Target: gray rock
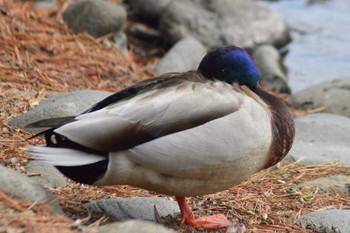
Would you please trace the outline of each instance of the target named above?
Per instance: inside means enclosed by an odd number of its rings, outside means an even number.
[[[63,187],[67,185],[67,179],[53,166],[47,163],[38,161],[30,161],[28,165],[27,171],[30,173],[39,173],[40,175],[41,176],[36,176],[30,177],[35,180],[43,186],[47,188],[58,188]]]
[[[128,51],[127,44],[127,37],[125,33],[121,32],[117,33],[115,33],[113,37],[114,44],[116,48],[118,48],[121,52],[126,53]]]
[[[322,210],[309,213],[301,216],[298,223],[305,228],[310,229],[316,232],[321,233],[346,233],[350,232],[350,210],[342,210],[334,209],[332,210]]]
[[[290,94],[291,91],[288,82],[287,76],[285,72],[286,68],[283,66],[282,59],[278,50],[274,46],[270,45],[263,45],[256,48],[253,53],[253,58],[261,73],[261,79],[262,85],[270,90],[282,93]]]
[[[106,214],[115,218],[118,220],[137,219],[151,221],[156,221],[155,212],[155,205],[157,209],[160,217],[173,216],[180,212],[179,208],[176,202],[164,198],[154,197],[134,197],[132,198],[105,199],[89,202],[91,203],[86,204],[86,207],[96,212]]]
[[[310,108],[325,107],[325,112],[337,114],[346,116],[350,118],[350,77],[326,82],[325,82],[303,90],[294,94],[292,97],[292,105],[296,107],[309,109]]]
[[[216,1],[212,0],[208,1],[198,0],[177,0],[170,3],[164,10],[161,16],[159,23],[161,33],[165,41],[172,44],[179,40],[192,35],[208,47],[212,47],[220,45],[234,44],[241,47],[252,48],[260,44],[273,44],[277,47],[281,47],[290,41],[290,37],[288,29],[281,16],[276,12],[261,6],[253,0],[226,0]]]
[[[54,0],[37,0],[39,1],[35,1],[33,4],[34,7],[39,8],[56,8],[58,7],[56,1]]]
[[[236,224],[229,226],[226,232],[227,233],[245,233],[247,232],[246,227],[243,223],[239,223],[237,224]]]
[[[133,22],[128,28],[128,33],[143,40],[154,42],[155,41],[161,41],[161,36],[158,30],[155,29],[145,24],[141,23]]]
[[[134,232],[141,233],[175,233],[175,231],[167,228],[163,226],[162,225],[144,221],[136,220],[129,220],[127,221],[114,223],[103,226],[96,232],[99,233],[136,233]]]
[[[350,176],[338,175],[336,176],[332,176],[322,177],[314,180],[308,181],[301,183],[298,185],[300,188],[304,187],[315,188],[313,189],[318,189],[319,192],[324,193],[336,193],[346,195],[350,195]]]
[[[99,37],[112,32],[118,32],[122,30],[126,21],[126,12],[124,8],[120,5],[113,3],[101,0],[84,0],[72,4],[67,8],[63,15],[63,18],[70,28],[77,31],[82,31],[86,32],[95,37]]]
[[[23,199],[30,202],[38,202],[38,203],[46,201],[50,201],[50,204],[47,206],[58,213],[62,214],[63,212],[56,201],[53,201],[54,195],[50,193],[45,189],[37,182],[23,175],[18,172],[0,165],[0,190],[10,195],[14,198],[18,198]]]
[[[350,119],[346,117],[325,113],[317,113],[297,118],[295,119],[296,129],[296,134],[294,142],[290,152],[285,159],[289,161],[302,159],[301,163],[308,164],[316,164],[335,161],[339,161],[343,164],[348,165],[350,164],[350,148],[349,144],[350,140]]]
[[[53,96],[40,102],[38,106],[31,110],[13,119],[9,123],[10,125],[19,127],[24,128],[29,124],[40,120],[58,117],[73,116],[78,114],[87,109],[97,102],[112,94],[113,93],[108,92],[92,90],[84,90],[68,93],[60,93]],[[37,133],[45,129],[32,129],[26,128],[29,132]]]
[[[146,19],[157,21],[164,10],[169,4],[172,0],[146,0],[148,1],[140,0],[128,0],[127,2],[131,10],[138,15]]]
[[[308,0],[307,3],[308,4],[310,5],[315,4],[324,4],[328,2],[330,0]]]
[[[207,52],[205,47],[197,40],[191,37],[180,40],[174,45],[168,52],[159,62],[156,67],[156,71],[160,74],[171,72],[182,72],[197,69],[200,62]]]

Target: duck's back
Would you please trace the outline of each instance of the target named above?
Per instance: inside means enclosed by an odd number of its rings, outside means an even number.
[[[108,170],[105,176],[97,182],[98,184],[113,183],[120,183],[129,184],[166,194],[181,196],[189,196],[206,194],[224,190],[243,181],[251,175],[265,167],[269,156],[272,137],[271,124],[271,114],[267,106],[251,91],[249,97],[240,87],[233,87],[232,92],[232,112],[192,128],[166,135],[126,150],[110,154],[110,164],[114,169]]]
[[[98,172],[89,179],[89,183],[104,185],[121,184],[128,184],[167,194],[182,196],[199,195],[223,190],[241,182],[249,176],[265,167],[271,144],[271,114],[269,109],[254,92],[246,88],[220,81],[204,79],[198,72],[193,71],[185,73],[172,74],[142,82],[131,87],[122,96],[118,93],[97,104],[92,109],[77,117],[71,122],[52,130],[75,146],[66,147],[64,142],[53,147],[34,147],[30,149],[35,156],[44,158],[60,169],[64,173],[74,179],[79,164],[79,182],[85,182],[83,173],[90,173],[91,168]],[[89,167],[91,163],[97,165]]]

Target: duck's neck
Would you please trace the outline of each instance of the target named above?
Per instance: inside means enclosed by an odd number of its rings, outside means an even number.
[[[292,145],[294,137],[295,131],[294,120],[292,115],[288,107],[282,101],[266,92],[257,85],[253,90],[269,107],[272,114],[272,144],[270,150],[270,156],[265,167],[266,168],[271,166],[277,163],[284,158],[289,151]]]

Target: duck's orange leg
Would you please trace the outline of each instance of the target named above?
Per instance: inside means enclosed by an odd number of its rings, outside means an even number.
[[[236,224],[231,222],[222,214],[217,214],[212,216],[202,217],[196,219],[191,209],[187,203],[185,199],[185,197],[175,197],[180,209],[182,216],[181,220],[181,224],[186,224],[191,226],[195,228],[208,229],[215,229],[232,225]]]

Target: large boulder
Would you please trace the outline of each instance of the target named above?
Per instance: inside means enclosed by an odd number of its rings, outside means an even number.
[[[95,37],[99,37],[112,32],[118,32],[122,30],[124,25],[126,21],[126,13],[125,9],[121,6],[117,4],[101,0],[84,0],[72,4],[67,8],[63,15],[63,18],[70,28],[77,31],[82,31],[86,32]]]
[[[332,113],[342,115],[350,117],[350,77],[334,80],[322,83],[295,93],[292,97],[292,106],[300,108],[310,108],[325,107],[325,112]]]
[[[184,72],[190,70],[196,70],[198,67],[200,62],[207,52],[205,47],[195,38],[190,37],[181,40],[175,44],[159,62],[156,67],[156,71],[160,74],[171,72]]]
[[[157,221],[156,215],[160,217],[165,217],[169,215],[175,217],[180,211],[177,202],[165,198],[157,197],[134,197],[132,198],[126,198],[106,199],[96,200],[89,203],[84,206],[90,209],[95,212],[99,213],[103,213],[114,218],[118,220],[122,220],[135,219],[151,221]],[[157,209],[157,212],[154,210]]]
[[[349,144],[350,140],[350,119],[346,117],[327,113],[317,113],[297,118],[295,119],[296,129],[296,136],[292,147],[285,160],[301,160],[301,163],[308,164],[316,164],[339,161],[343,164],[350,165],[350,148]]]
[[[103,91],[91,90],[82,90],[68,93],[59,93],[51,97],[40,102],[38,106],[26,112],[11,120],[9,124],[17,127],[24,128],[29,124],[37,121],[45,119],[62,117],[69,116],[73,116],[78,114],[87,109],[99,101],[112,94],[112,93]],[[35,129],[26,128],[29,132],[37,133],[45,129]]]
[[[262,45],[258,47],[253,51],[253,58],[260,71],[261,75],[261,82],[263,86],[270,90],[277,92],[290,94],[290,88],[288,84],[288,79],[286,73],[286,68],[284,67],[280,53],[274,46],[270,45]]]
[[[14,170],[5,167],[0,165],[0,191],[2,191],[9,195],[13,198],[23,199],[30,202],[34,203],[36,202],[41,203],[45,203],[50,208],[58,213],[62,214],[63,212],[59,205],[57,201],[54,202],[55,196],[49,192],[44,188],[37,182],[30,178]]]
[[[221,45],[234,44],[241,47],[252,48],[260,44],[273,44],[279,48],[290,41],[290,36],[287,26],[280,15],[274,11],[261,6],[253,0],[223,0],[219,1],[209,0],[178,0],[172,2],[164,8],[159,23],[161,32],[165,41],[172,44],[179,40],[189,36],[193,36],[202,42],[205,46],[212,47]]]
[[[341,233],[350,232],[350,210],[346,209],[343,210],[339,209],[331,209],[329,210],[321,210],[312,212],[301,216],[298,223],[305,228],[312,230],[313,232],[332,233]]]

